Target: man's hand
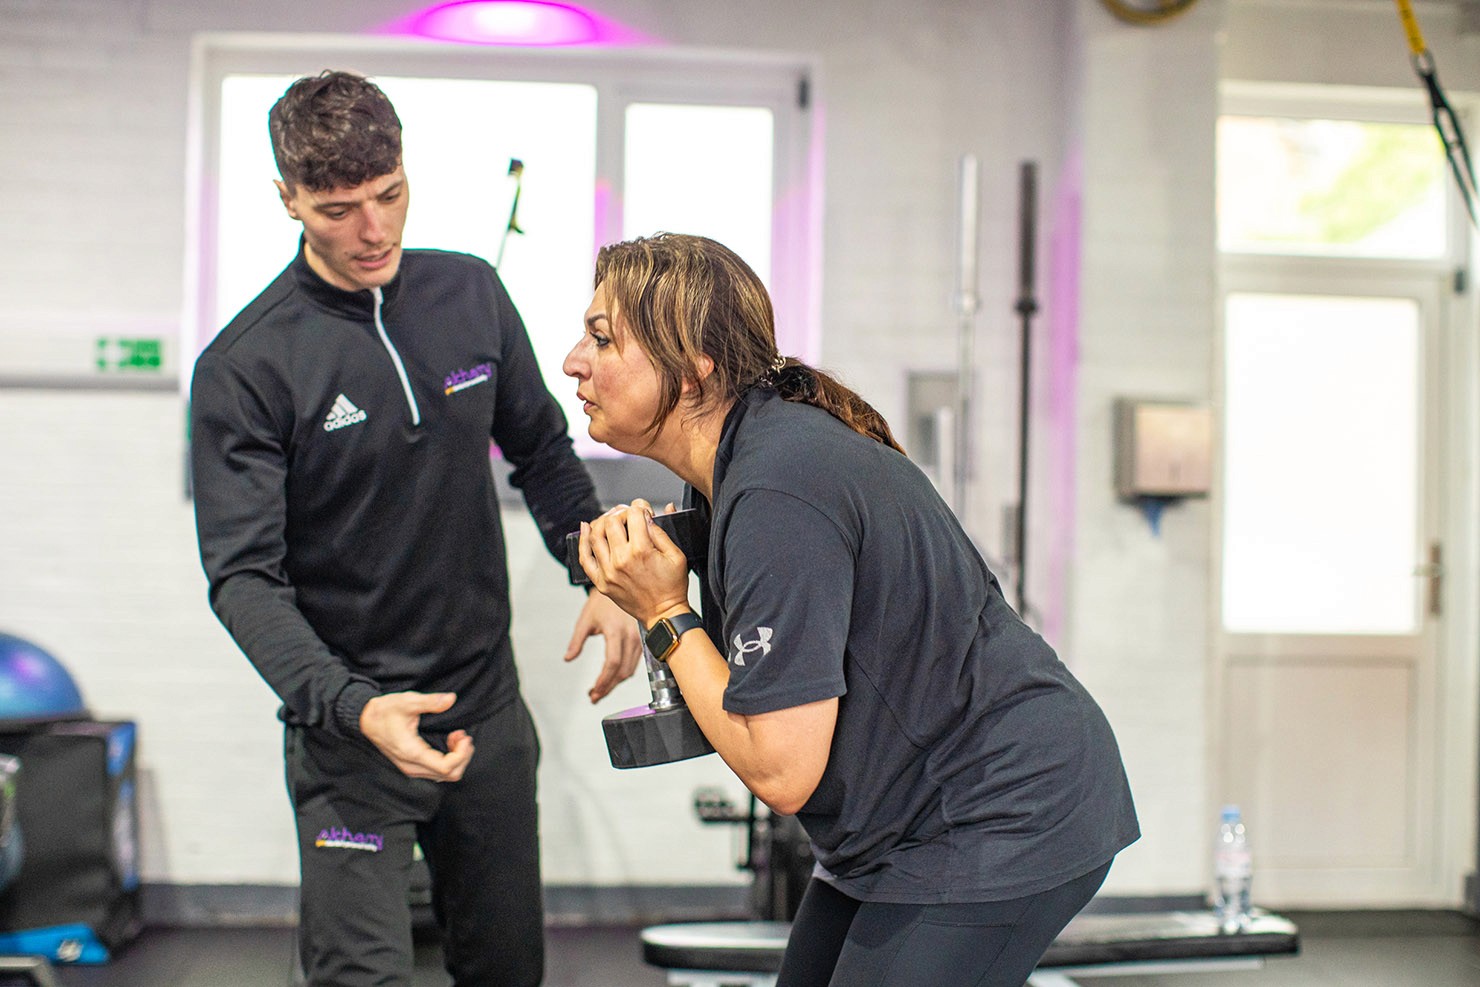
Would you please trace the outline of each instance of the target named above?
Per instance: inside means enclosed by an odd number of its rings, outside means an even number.
[[[443,782],[454,782],[460,780],[474,752],[472,738],[465,730],[455,730],[448,737],[448,751],[444,753],[430,746],[418,733],[420,716],[450,709],[456,698],[455,693],[435,693],[402,692],[382,695],[371,699],[365,706],[360,717],[360,731],[407,777]]]
[[[605,696],[618,684],[632,675],[641,659],[642,649],[640,631],[636,621],[602,593],[592,590],[575,623],[573,634],[564,657],[568,663],[580,654],[587,639],[597,634],[605,638],[605,659],[599,674],[588,695],[593,704]]]

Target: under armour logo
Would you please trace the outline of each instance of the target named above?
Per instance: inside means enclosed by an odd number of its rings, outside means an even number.
[[[763,656],[769,653],[771,649],[770,641],[774,633],[772,628],[761,626],[756,629],[758,633],[757,640],[745,642],[740,634],[735,635],[733,642],[735,653],[731,660],[735,665],[746,666],[745,655],[758,651]]]

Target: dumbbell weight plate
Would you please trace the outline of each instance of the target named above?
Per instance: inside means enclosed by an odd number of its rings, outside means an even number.
[[[619,769],[645,767],[698,757],[712,753],[714,749],[700,730],[690,711],[684,706],[655,710],[649,704],[628,709],[603,718],[602,725],[612,766]]]

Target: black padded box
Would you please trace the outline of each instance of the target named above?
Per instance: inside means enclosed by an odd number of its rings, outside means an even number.
[[[132,722],[67,721],[19,724],[0,722],[0,753],[16,756],[22,762],[16,788],[16,818],[24,843],[21,866],[15,877],[0,891],[0,952],[45,955],[57,962],[102,963],[137,934],[140,928],[137,807],[135,765],[136,725]]]

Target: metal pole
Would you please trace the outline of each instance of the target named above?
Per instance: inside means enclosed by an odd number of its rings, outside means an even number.
[[[1034,295],[1035,265],[1037,171],[1035,162],[1023,162],[1020,167],[1019,195],[1019,292],[1015,310],[1021,319],[1020,340],[1020,370],[1018,507],[1015,518],[1016,600],[1019,615],[1026,617],[1027,522],[1031,393],[1031,321],[1038,308]]]
[[[507,174],[515,179],[515,188],[508,219],[501,237],[496,258],[494,265],[496,269],[501,267],[504,252],[510,233],[524,233],[518,224],[517,213],[522,185],[522,177],[524,169],[523,162],[519,159],[510,159]]]
[[[954,467],[953,506],[963,527],[967,527],[969,474],[971,468],[972,412],[974,381],[975,317],[980,304],[978,293],[979,205],[978,160],[973,154],[961,156],[959,167],[959,209],[957,298],[958,326],[958,366],[956,419],[954,433]]]

